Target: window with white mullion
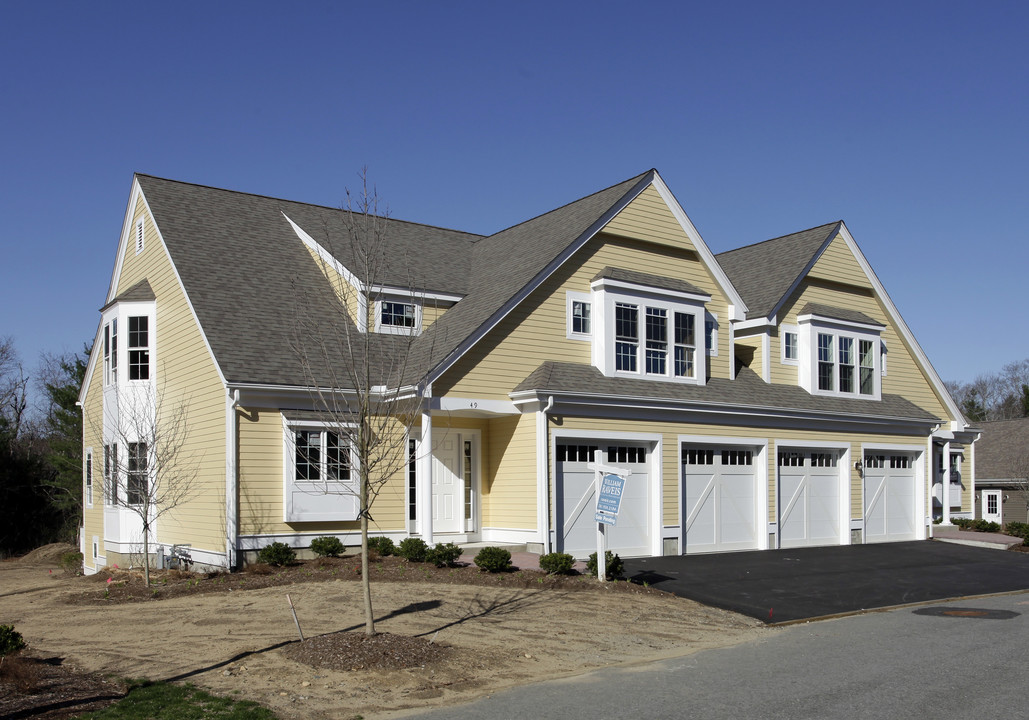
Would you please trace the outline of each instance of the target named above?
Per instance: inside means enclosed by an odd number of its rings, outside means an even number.
[[[647,307],[645,316],[646,334],[646,374],[667,375],[667,311],[662,308]]]
[[[145,316],[129,316],[128,321],[128,350],[129,360],[128,364],[129,380],[148,380],[150,376],[149,329],[149,318]]]
[[[818,389],[825,391],[836,391],[835,376],[835,367],[833,354],[834,336],[830,334],[822,333],[818,333]]]
[[[411,303],[396,302],[390,301],[382,301],[381,324],[385,326],[407,328],[416,328],[416,312],[415,305]]]
[[[695,316],[691,314],[675,312],[674,317],[674,374],[678,377],[692,378],[696,377],[695,360]]]
[[[854,393],[854,363],[853,338],[840,336],[838,339],[839,357],[839,391],[843,393]]]
[[[615,370],[637,373],[639,341],[638,332],[638,306],[624,303],[615,303],[615,337],[616,341],[615,354]]]

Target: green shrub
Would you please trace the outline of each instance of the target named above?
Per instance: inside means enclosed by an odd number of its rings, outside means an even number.
[[[397,550],[397,554],[411,562],[425,562],[428,547],[422,539],[418,538],[406,538],[401,541]]]
[[[432,548],[426,551],[425,561],[432,563],[437,567],[454,567],[461,554],[461,548],[453,543],[439,543]]]
[[[1005,525],[1005,533],[1014,537],[1020,537],[1029,540],[1029,523],[1015,522],[1010,522]]]
[[[953,518],[952,523],[961,529],[970,529],[974,521],[970,519],[966,518]]]
[[[512,569],[511,558],[511,554],[508,550],[501,548],[492,546],[488,546],[481,549],[476,555],[473,562],[482,570],[492,573],[506,572]]]
[[[384,557],[398,554],[396,546],[390,538],[383,536],[368,537],[368,546],[369,550],[373,550],[380,556]]]
[[[575,561],[571,554],[554,552],[548,554],[540,555],[539,562],[540,569],[550,574],[570,574],[573,570]]]
[[[65,572],[73,574],[81,574],[83,566],[83,556],[81,552],[74,551],[63,553],[60,557],[59,563]]]
[[[332,536],[324,536],[314,539],[311,543],[310,547],[313,552],[320,557],[337,557],[345,552],[345,547],[341,541],[337,538]]]
[[[12,654],[27,646],[21,634],[14,630],[13,625],[0,625],[0,657]]]
[[[619,555],[614,554],[610,551],[606,551],[605,555],[606,565],[606,578],[611,579],[621,576],[625,565]],[[587,573],[594,577],[598,576],[597,553],[595,552],[589,556],[587,563]]]
[[[279,542],[273,542],[260,550],[258,554],[258,561],[264,563],[275,566],[285,566],[294,564],[296,561],[296,553],[289,545]]]

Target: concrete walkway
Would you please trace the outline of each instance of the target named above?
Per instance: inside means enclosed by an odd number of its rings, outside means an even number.
[[[998,533],[988,533],[962,530],[956,526],[934,525],[932,529],[933,539],[944,542],[979,547],[1007,550],[1014,546],[1022,545],[1023,539]]]

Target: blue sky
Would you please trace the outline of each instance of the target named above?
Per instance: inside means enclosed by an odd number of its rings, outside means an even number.
[[[1029,356],[1026,224],[1029,214],[1029,4],[1010,2],[924,3],[482,3],[7,2],[0,10],[0,336],[12,336],[27,367],[43,352],[75,351],[92,339],[106,293],[133,172],[335,206],[365,166],[394,217],[489,234],[656,166],[714,253],[843,218],[943,379],[964,380]]]

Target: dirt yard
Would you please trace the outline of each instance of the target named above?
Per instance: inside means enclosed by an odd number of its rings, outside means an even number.
[[[444,648],[437,658],[407,669],[318,669],[289,658],[302,655],[286,596],[289,592],[307,639],[363,627],[360,585],[343,572],[318,575],[302,568],[246,585],[238,574],[204,584],[204,591],[173,593],[158,585],[157,597],[118,597],[116,581],[69,576],[54,560],[38,556],[0,563],[0,624],[13,624],[37,655],[63,658],[63,664],[79,671],[117,677],[188,681],[219,694],[259,701],[284,718],[392,718],[411,709],[465,702],[509,686],[578,674],[599,667],[679,655],[751,641],[774,632],[749,619],[645,588],[615,589],[585,583],[548,583],[531,574],[519,574],[519,585],[463,584],[474,568],[451,571],[409,566],[409,580],[395,572],[372,583],[378,631],[397,636],[415,636]],[[184,581],[186,591],[201,584]]]

